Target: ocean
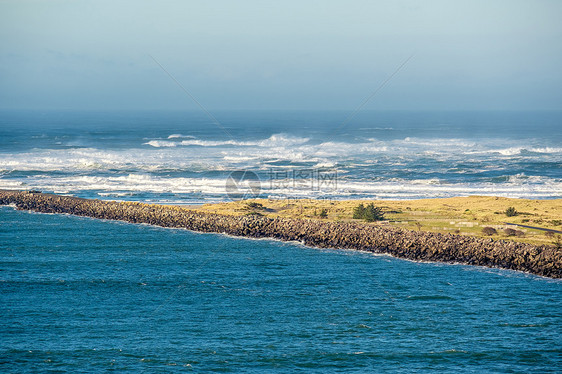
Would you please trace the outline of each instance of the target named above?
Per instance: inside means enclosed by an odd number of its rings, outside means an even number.
[[[558,373],[562,367],[562,281],[512,271],[451,264],[421,263],[354,251],[314,249],[296,243],[247,239],[65,215],[39,214],[0,207],[0,373],[60,372],[365,372]],[[562,198],[562,112],[361,112],[349,121],[345,112],[215,112],[218,123],[199,112],[11,112],[0,115],[0,189],[33,189],[90,198],[185,204],[226,201],[241,191],[263,198],[357,198],[402,199],[457,196],[476,194],[537,199]]]
[[[191,204],[229,200],[227,183],[232,173],[248,171],[255,181],[251,196],[269,198],[374,199],[407,199],[475,195],[488,195],[536,199],[562,198],[562,112],[361,112],[349,120],[347,112],[215,112],[216,122],[201,112],[38,112],[3,112],[0,121],[0,189],[35,189],[84,197]],[[241,178],[235,174],[234,182]]]

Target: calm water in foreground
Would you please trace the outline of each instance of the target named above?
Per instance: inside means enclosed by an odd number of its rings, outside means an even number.
[[[562,370],[562,282],[514,272],[455,265],[417,263],[357,252],[312,249],[293,243],[246,239],[67,216],[18,212],[9,207],[0,207],[0,372],[96,372],[110,370],[122,372],[273,372],[504,372],[554,373]]]

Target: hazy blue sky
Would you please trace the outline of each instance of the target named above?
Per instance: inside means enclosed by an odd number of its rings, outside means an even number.
[[[415,55],[394,78],[366,105],[364,109],[562,109],[562,1],[319,1],[110,1],[56,0],[48,1],[0,0],[0,108],[105,108],[116,109],[155,108],[198,109],[195,105],[158,66],[149,56],[153,55],[208,109],[354,109],[410,56]]]

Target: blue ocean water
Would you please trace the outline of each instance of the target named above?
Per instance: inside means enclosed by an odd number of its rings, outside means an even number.
[[[512,271],[465,266],[412,262],[352,251],[311,249],[298,244],[238,238],[70,216],[23,212],[0,206],[0,373],[62,372],[283,372],[362,372],[557,373],[562,367],[562,282]]]
[[[336,111],[312,112],[214,112],[218,124],[201,112],[21,112],[13,111],[0,114],[0,188],[35,189],[92,198],[187,203],[222,201],[228,198],[225,182],[233,171],[248,170],[256,174],[260,182],[259,196],[277,198],[357,198],[402,199],[472,195],[489,195],[545,199],[562,198],[562,112],[361,112],[347,121],[349,113]]]
[[[454,265],[418,263],[358,252],[311,249],[295,243],[243,239],[61,215],[35,214],[0,206],[0,372],[189,372],[335,372],[560,372],[562,365],[562,282],[509,271]],[[233,171],[252,171],[259,179],[259,197],[366,198],[401,199],[479,194],[544,199],[562,198],[562,112],[362,112],[346,123],[348,112],[215,112],[218,124],[199,112],[9,112],[0,114],[0,189],[34,189],[83,197],[192,204],[228,200],[228,179]]]

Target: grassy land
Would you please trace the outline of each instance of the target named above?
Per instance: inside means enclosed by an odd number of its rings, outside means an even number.
[[[486,236],[482,232],[483,227],[493,227],[499,233],[491,237],[495,239],[511,240],[536,244],[552,244],[561,237],[549,236],[542,231],[506,225],[502,222],[514,223],[562,231],[562,200],[537,200],[513,199],[498,197],[471,196],[467,197],[393,201],[385,200],[372,201],[362,200],[312,200],[308,199],[294,200],[277,200],[257,199],[215,204],[207,204],[197,208],[202,211],[234,215],[259,214],[272,217],[278,217],[321,219],[320,214],[325,208],[327,215],[326,220],[339,221],[352,221],[353,209],[360,203],[366,204],[372,202],[377,207],[382,207],[386,221],[372,224],[390,224],[408,229],[465,235]],[[517,236],[508,236],[503,230],[508,227],[520,231]],[[505,212],[508,207],[514,207],[518,213],[512,217],[506,216]]]

